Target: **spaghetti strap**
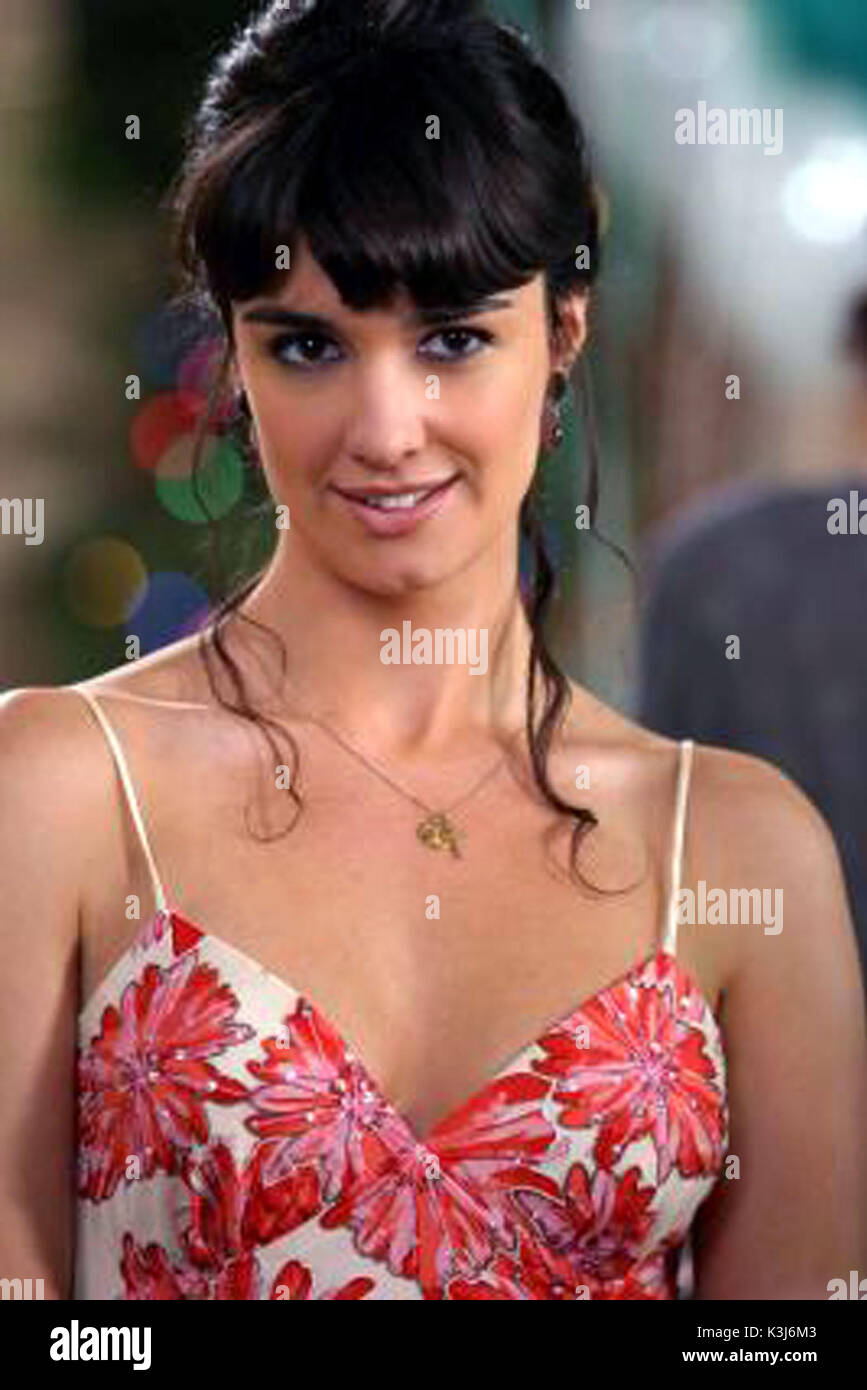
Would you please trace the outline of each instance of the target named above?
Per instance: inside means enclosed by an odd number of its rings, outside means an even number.
[[[93,711],[105,735],[124,789],[128,805],[148,867],[158,912],[168,912],[168,903],[149,842],[144,822],[125,755],[115,732],[95,695],[80,685],[67,686],[82,696]]]
[[[681,880],[686,812],[694,743],[692,739],[683,739],[680,744],[676,798],[669,881],[669,892],[665,926],[661,948],[672,956],[676,955],[677,927],[677,902]]]

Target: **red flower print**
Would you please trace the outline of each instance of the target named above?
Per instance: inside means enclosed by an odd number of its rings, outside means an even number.
[[[620,1180],[601,1169],[592,1176],[579,1162],[571,1166],[562,1191],[556,1198],[537,1191],[514,1191],[511,1202],[525,1213],[519,1259],[496,1262],[478,1281],[453,1281],[449,1286],[449,1298],[495,1297],[570,1300],[577,1298],[579,1288],[586,1288],[590,1298],[597,1298],[602,1289],[621,1285],[638,1263],[639,1248],[653,1225],[649,1208],[655,1194],[652,1187],[641,1188],[639,1168],[633,1168]]]
[[[667,1280],[663,1261],[658,1257],[653,1257],[632,1269],[623,1278],[604,1282],[586,1281],[589,1285],[589,1297],[591,1301],[651,1301],[674,1300],[676,1296],[675,1287]]]
[[[665,1182],[674,1164],[684,1177],[703,1176],[716,1172],[722,1157],[724,1102],[715,1080],[715,1067],[704,1051],[705,1035],[674,1012],[670,993],[653,983],[637,984],[635,975],[590,1001],[581,1012],[581,1020],[589,1026],[589,1047],[578,1046],[569,1029],[554,1029],[540,1041],[548,1058],[532,1062],[533,1069],[557,1080],[552,1099],[562,1106],[560,1124],[576,1128],[600,1124],[593,1154],[600,1165],[611,1168],[627,1145],[649,1134],[657,1152],[658,1182]]]
[[[635,1265],[621,1278],[604,1280],[582,1273],[580,1279],[574,1282],[572,1272],[565,1270],[563,1279],[554,1279],[541,1263],[539,1250],[533,1241],[522,1236],[518,1258],[498,1256],[477,1279],[456,1278],[448,1284],[448,1298],[453,1301],[511,1301],[518,1300],[579,1301],[638,1300],[656,1301],[674,1299],[674,1286],[666,1281],[664,1269],[658,1257],[653,1256]]]
[[[202,947],[196,926],[169,912],[156,924],[167,968],[148,963],[102,1012],[98,1032],[78,1056],[80,1193],[96,1202],[113,1197],[117,1207],[94,1213],[117,1254],[103,1282],[112,1297],[119,1274],[127,1300],[357,1301],[385,1296],[401,1280],[409,1296],[431,1300],[659,1301],[677,1298],[678,1266],[702,1192],[720,1174],[727,1118],[721,1033],[715,1043],[708,1002],[688,973],[661,950],[551,1026],[465,1102],[423,1133],[390,1101],[341,1035],[308,1001],[289,990],[260,1033],[238,1021],[245,992],[260,987],[261,969],[240,955],[218,970],[201,963]],[[135,1154],[147,1177],[163,1171],[174,1179],[141,1192],[140,1211],[125,1163]],[[209,1101],[240,1106],[223,1118],[228,1137],[216,1136]],[[219,1064],[219,1055],[244,1043],[233,1064]]]
[[[208,1295],[207,1280],[195,1272],[173,1267],[164,1248],[159,1244],[151,1243],[144,1247],[138,1246],[130,1232],[123,1235],[120,1267],[125,1287],[125,1299],[129,1301],[157,1301],[206,1299]]]
[[[298,1164],[316,1160],[322,1165],[324,1198],[334,1201],[346,1184],[372,1160],[364,1152],[364,1135],[375,1128],[385,1142],[401,1143],[405,1137],[401,1126],[359,1062],[348,1060],[341,1037],[312,1005],[301,999],[293,1013],[284,1019],[289,1041],[266,1037],[262,1043],[267,1060],[247,1062],[248,1070],[263,1084],[250,1091],[248,1098],[256,1113],[245,1120],[246,1127],[268,1144],[263,1170],[264,1183],[280,1180]]]
[[[312,1294],[313,1279],[310,1270],[297,1260],[290,1260],[281,1269],[273,1281],[271,1299],[304,1300],[315,1298],[322,1300],[358,1300],[362,1298],[375,1287],[375,1281],[368,1277],[355,1277],[342,1286],[327,1289],[317,1296]]]
[[[261,1153],[255,1150],[249,1162],[239,1170],[229,1146],[220,1140],[195,1158],[185,1154],[180,1168],[189,1194],[187,1221],[177,1240],[183,1256],[173,1263],[161,1245],[138,1248],[129,1233],[124,1237],[121,1270],[127,1289],[127,1298],[258,1300],[263,1282],[255,1248],[277,1239],[313,1217],[321,1204],[316,1170],[304,1169],[264,1192],[261,1183]]]
[[[521,1237],[518,1258],[501,1253],[494,1257],[477,1277],[456,1276],[450,1280],[447,1287],[449,1301],[505,1301],[526,1300],[534,1297],[523,1277],[523,1260],[519,1257],[525,1243],[525,1238]]]
[[[175,956],[182,954],[196,946],[202,938],[203,932],[177,912],[171,912],[170,916],[172,935],[172,942],[173,952]]]
[[[217,1301],[248,1301],[259,1299],[260,1275],[255,1253],[247,1252],[223,1265],[218,1274],[211,1278],[183,1262],[172,1263],[163,1247],[153,1243],[142,1249],[136,1245],[131,1234],[127,1232],[123,1238],[123,1255],[121,1261],[121,1271],[126,1290],[126,1301],[210,1300]]]
[[[301,1168],[279,1183],[263,1189],[261,1177],[262,1152],[256,1148],[245,1166],[238,1172],[231,1150],[225,1142],[218,1142],[196,1158],[184,1155],[182,1173],[190,1193],[190,1221],[181,1238],[188,1260],[198,1267],[215,1269],[257,1245],[264,1245],[311,1219],[320,1207],[319,1182],[314,1168]]]
[[[660,951],[655,958],[646,962],[643,967],[639,967],[636,976],[636,984],[655,984],[658,988],[668,991],[673,1013],[678,1011],[682,1018],[691,1023],[699,1023],[708,1012],[708,1004],[703,995],[683,969],[676,957],[665,951]]]
[[[166,909],[158,909],[154,914],[143,926],[135,944],[140,949],[145,950],[162,940],[167,926],[171,925],[173,915]]]
[[[135,944],[138,949],[145,950],[160,942],[164,936],[167,927],[171,929],[172,953],[176,957],[197,946],[204,936],[203,931],[177,911],[168,908],[157,910],[152,918],[145,923]]]
[[[519,1257],[515,1259],[503,1256],[492,1262],[478,1279],[453,1279],[448,1286],[448,1298],[453,1301],[498,1301],[531,1300],[551,1301],[670,1300],[676,1298],[676,1284],[666,1276],[664,1261],[655,1254],[636,1264],[621,1278],[605,1280],[583,1273],[577,1282],[573,1282],[571,1274],[566,1270],[562,1279],[553,1278],[541,1267],[538,1248],[530,1241],[522,1239]]]
[[[474,1274],[501,1248],[515,1248],[518,1231],[507,1201],[512,1186],[535,1187],[554,1195],[558,1184],[533,1169],[543,1155],[554,1158],[556,1133],[538,1106],[549,1087],[541,1078],[519,1072],[493,1082],[435,1128],[421,1145],[405,1123],[401,1142],[388,1150],[374,1132],[364,1136],[366,1164],[340,1200],[319,1219],[326,1229],[346,1222],[352,1229],[356,1247],[364,1256],[385,1261],[391,1273],[419,1281],[425,1298],[442,1299],[448,1279],[458,1273]]]
[[[512,1200],[526,1212],[533,1229],[543,1262],[550,1256],[559,1266],[565,1259],[572,1284],[584,1282],[583,1275],[590,1274],[603,1281],[623,1276],[633,1263],[652,1223],[648,1209],[656,1192],[651,1186],[640,1187],[640,1170],[635,1166],[620,1180],[601,1167],[591,1175],[580,1162],[571,1167],[564,1183],[562,1200],[554,1200],[538,1192],[516,1192]]]
[[[137,1157],[142,1177],[151,1177],[159,1168],[170,1174],[177,1171],[177,1147],[208,1139],[208,1123],[203,1102],[232,1103],[246,1096],[246,1088],[204,1060],[254,1036],[251,1027],[233,1021],[239,1003],[229,987],[220,983],[216,969],[199,963],[194,951],[164,970],[154,964],[146,965],[140,981],[131,981],[121,995],[120,1009],[110,1005],[103,1012],[100,1033],[78,1059],[79,1151],[79,1194],[98,1202],[111,1196],[124,1174],[128,1158]]]

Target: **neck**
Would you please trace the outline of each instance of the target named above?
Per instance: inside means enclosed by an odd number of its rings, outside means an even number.
[[[257,661],[242,663],[263,709],[307,711],[362,741],[366,749],[410,761],[445,754],[447,759],[523,733],[526,717],[527,679],[531,633],[519,596],[516,546],[503,547],[502,565],[493,566],[487,553],[449,582],[376,595],[317,567],[282,542],[259,586],[241,606],[240,612],[275,631],[286,647],[287,665],[285,682],[274,659],[274,644],[243,621],[226,630],[249,651],[254,643]]]

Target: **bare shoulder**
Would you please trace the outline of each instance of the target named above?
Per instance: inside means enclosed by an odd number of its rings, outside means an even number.
[[[213,703],[213,694],[209,691],[206,669],[200,654],[201,638],[195,635],[170,644],[150,656],[118,666],[79,684],[93,695],[123,698],[131,703]]]
[[[23,783],[18,790],[42,777],[49,777],[57,790],[63,790],[67,773],[71,782],[80,777],[88,740],[81,737],[87,726],[87,718],[82,712],[82,702],[65,687],[20,687],[0,693],[0,760],[2,779],[7,787],[19,772]]]
[[[17,687],[0,694],[0,758],[40,756],[40,749],[49,760],[66,753],[73,754],[80,773],[80,758],[92,741],[86,735],[92,721],[74,686],[38,687]],[[134,664],[128,663],[76,684],[92,694],[124,697],[133,702],[205,699],[206,682],[204,668],[197,651],[198,639],[194,637],[177,642]]]
[[[821,862],[832,875],[837,854],[833,836],[821,811],[795,781],[773,763],[752,754],[704,743],[694,743],[689,788],[689,833],[693,844],[701,847],[719,868],[726,867],[737,877],[754,872],[803,871],[803,865]],[[679,760],[680,742],[655,733],[592,697],[588,705],[588,693],[572,686],[573,693],[592,716],[590,721],[601,746],[617,747],[634,766],[636,777],[654,793],[663,790],[659,778],[669,779]],[[580,739],[580,722],[575,723],[576,735]]]
[[[788,989],[790,996],[804,998],[824,985],[829,996],[848,997],[856,1013],[860,968],[850,901],[837,843],[823,813],[800,786],[780,768],[759,756],[700,743],[695,746],[688,833],[692,843],[692,875],[729,894],[760,894],[772,906],[773,924],[729,926],[727,957],[730,967],[729,984],[768,1002],[770,990]]]
[[[28,837],[28,827],[34,831],[34,857],[51,861],[53,874],[59,878],[62,862],[76,867],[80,885],[84,883],[90,866],[98,859],[100,827],[104,821],[110,780],[106,775],[106,749],[83,700],[67,687],[20,687],[0,694],[0,812],[7,847],[17,844],[21,853]]]
[[[2,933],[5,959],[25,941],[27,950],[44,962],[50,953],[72,951],[77,936],[79,916],[92,875],[99,872],[100,834],[107,781],[99,743],[88,729],[89,716],[81,700],[56,688],[24,687],[4,692],[0,699],[0,877],[5,893]]]
[[[837,874],[838,856],[832,832],[820,809],[789,775],[772,763],[755,755],[706,744],[697,744],[694,755],[694,814],[720,843],[720,851],[733,875],[742,881],[751,875],[782,876],[792,883],[809,872],[822,871],[825,883]]]
[[[0,779],[7,796],[24,811],[31,804],[46,832],[52,820],[78,841],[86,841],[106,809],[105,798],[111,786],[106,776],[106,747],[85,702],[72,686],[42,687],[19,687],[0,693]],[[202,695],[201,682],[197,686],[193,643],[184,640],[133,666],[126,665],[79,684],[95,695],[116,695],[136,701],[183,699]]]
[[[763,950],[764,934],[735,929],[727,935],[720,955],[724,978],[732,980],[745,971],[754,971],[757,977],[769,968],[780,969],[785,957],[792,972],[816,969],[818,954],[841,970],[857,969],[857,949],[847,890],[837,846],[827,820],[805,791],[779,767],[759,756],[703,743],[694,743],[688,792],[684,882],[731,890],[780,890],[787,925],[771,951]],[[609,707],[592,700],[589,720],[602,744],[614,748],[628,784],[644,804],[649,825],[661,806],[670,804],[673,772],[678,762],[678,742],[645,729]],[[586,692],[577,692],[585,712],[588,708]]]

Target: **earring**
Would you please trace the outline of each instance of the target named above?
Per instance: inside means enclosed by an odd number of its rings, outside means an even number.
[[[553,375],[546,404],[543,431],[543,446],[549,452],[557,449],[563,441],[565,433],[561,417],[562,401],[568,389],[568,375],[562,371],[558,371]]]

